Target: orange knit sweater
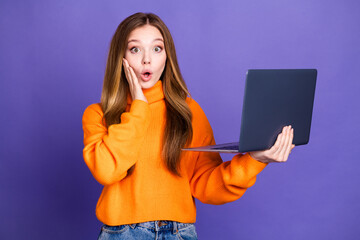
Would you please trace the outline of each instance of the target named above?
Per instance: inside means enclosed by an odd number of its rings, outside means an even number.
[[[160,220],[168,220],[186,223],[194,223],[196,219],[196,210],[194,197],[204,203],[215,204],[222,204],[236,200],[242,196],[246,190],[256,182],[256,176],[267,165],[251,158],[249,154],[239,154],[234,156],[231,161],[223,162],[218,153],[202,152],[185,152],[181,159],[180,168],[181,177],[176,177],[169,172],[161,159],[162,137],[165,125],[165,105],[162,82],[158,81],[152,88],[143,90],[148,102],[137,100],[132,101],[129,96],[127,110],[121,116],[121,123],[112,125],[107,129],[101,122],[103,113],[99,104],[93,104],[87,107],[83,115],[84,144],[83,155],[85,162],[96,180],[104,186],[96,207],[96,214],[99,220],[108,225],[118,225]],[[202,109],[193,99],[187,98],[187,102],[193,114],[193,139],[190,147],[215,144],[212,129]],[[127,170],[136,163],[133,173],[127,177]]]

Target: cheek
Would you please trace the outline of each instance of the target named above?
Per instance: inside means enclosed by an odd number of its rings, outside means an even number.
[[[159,59],[158,68],[158,69],[162,71],[164,69],[166,62],[166,54],[165,56]]]
[[[136,72],[137,72],[139,68],[138,66],[139,64],[138,65],[138,60],[130,55],[131,54],[126,55],[125,53],[125,57],[128,62],[130,67],[132,67],[136,74]]]

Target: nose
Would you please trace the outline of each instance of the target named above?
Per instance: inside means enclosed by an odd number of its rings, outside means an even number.
[[[143,56],[143,59],[142,60],[143,64],[150,64],[151,60],[150,62],[150,53],[147,51],[146,50]]]

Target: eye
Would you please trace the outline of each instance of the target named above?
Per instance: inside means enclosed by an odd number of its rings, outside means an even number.
[[[139,48],[135,47],[134,47],[130,49],[130,52],[135,53],[137,53],[141,50]]]
[[[161,52],[162,48],[158,46],[157,45],[154,49],[155,52]]]

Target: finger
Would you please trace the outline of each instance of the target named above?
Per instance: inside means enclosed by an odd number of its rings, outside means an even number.
[[[294,136],[294,130],[295,129],[291,128],[291,139],[289,139],[290,149],[290,151],[294,149],[295,148],[295,144],[293,144]]]
[[[136,88],[136,84],[132,73],[131,72],[132,69],[127,60],[125,58],[125,63],[126,65],[125,70],[127,81],[128,81],[130,90],[132,97],[134,97],[134,89]]]
[[[124,57],[123,59],[123,63],[124,71],[126,71],[128,66],[127,65],[127,61]]]
[[[123,67],[125,74],[127,82],[128,80],[128,76],[126,75],[128,75],[127,71],[127,67],[126,60],[127,59],[123,58]]]
[[[124,58],[123,59],[124,70],[127,82],[128,82],[130,95],[131,95],[132,99],[135,99],[134,87],[135,89],[134,82],[132,76],[131,72],[130,74],[130,70],[131,66],[130,68],[128,61]]]
[[[132,88],[133,93],[132,93],[134,98],[132,99],[138,99],[142,100],[146,102],[148,102],[146,98],[143,93],[142,88],[133,68],[129,66],[129,70],[132,80],[133,86],[133,90]]]
[[[287,145],[287,144],[289,137],[289,127],[286,127],[285,130],[284,137],[284,141],[282,143],[281,149],[279,149],[278,158],[277,160],[279,161],[283,161],[284,152],[285,152]]]
[[[286,162],[288,158],[290,150],[292,140],[291,131],[291,125],[290,125],[286,127],[286,132],[284,140],[284,145],[282,147],[281,151],[280,151],[278,160],[281,162]]]
[[[130,86],[131,84],[132,86],[132,80],[130,75],[129,68],[130,67],[126,59],[124,57],[123,59],[124,67],[126,78]]]
[[[287,127],[284,127],[282,132],[281,135],[279,146],[277,150],[276,151],[275,153],[274,151],[274,157],[277,158],[278,158],[278,157],[281,152],[282,151],[285,140]]]
[[[132,77],[133,82],[134,86],[139,87],[140,87],[140,85],[137,77],[133,69],[131,68],[133,67],[129,67],[129,71]]]
[[[277,140],[273,147],[269,152],[268,154],[268,158],[271,159],[270,162],[278,162],[279,151],[281,150],[284,140],[285,135],[285,131],[286,127],[284,127],[282,131],[278,136]]]
[[[289,139],[287,143],[285,152],[284,153],[283,160],[285,161],[287,160],[292,148],[293,132],[293,130],[292,127],[290,131],[289,129]]]

